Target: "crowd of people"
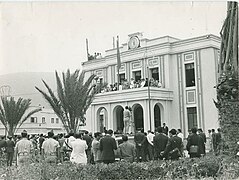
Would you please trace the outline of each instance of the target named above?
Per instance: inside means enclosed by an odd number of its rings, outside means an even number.
[[[6,155],[7,162],[7,166],[12,166],[14,160],[17,166],[20,166],[28,162],[44,160],[47,163],[62,163],[65,161],[69,161],[76,164],[99,163],[105,163],[107,164],[115,162],[117,160],[132,162],[139,162],[143,161],[168,159],[177,160],[186,156],[185,151],[185,147],[190,158],[200,157],[206,155],[206,141],[208,140],[210,145],[209,151],[213,151],[217,156],[222,148],[222,138],[220,128],[216,134],[215,130],[209,130],[209,139],[202,130],[203,129],[192,128],[189,132],[186,145],[184,148],[184,141],[181,129],[173,129],[169,130],[165,123],[164,123],[162,127],[158,127],[155,132],[149,130],[147,133],[142,130],[136,132],[134,135],[122,134],[118,137],[115,136],[113,131],[109,129],[102,133],[98,132],[94,133],[94,137],[88,131],[75,133],[71,132],[67,135],[62,134],[54,135],[53,131],[48,132],[48,134],[44,136],[43,134],[29,136],[25,130],[21,134],[21,136],[7,137],[8,138],[2,137],[0,141],[0,156]]]
[[[109,84],[108,86],[104,87],[101,88],[99,93],[101,93],[115,91],[129,89],[139,88],[143,87],[147,87],[148,85],[152,87],[158,87],[158,88],[162,87],[162,83],[158,80],[156,80],[153,78],[151,78],[148,82],[148,78],[144,79],[137,80],[137,81],[133,78],[131,78],[130,82],[125,79],[118,84],[119,83]],[[99,81],[98,83],[100,83]]]

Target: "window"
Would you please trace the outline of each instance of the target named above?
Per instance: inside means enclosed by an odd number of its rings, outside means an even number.
[[[54,118],[51,118],[51,123],[54,123]]]
[[[185,69],[186,83],[186,87],[190,87],[195,86],[195,76],[194,63],[188,63],[190,64],[185,64]]]
[[[59,118],[56,118],[56,122],[58,125],[59,121]]]
[[[31,117],[30,119],[30,123],[37,123],[37,117]]]
[[[141,80],[141,71],[135,71],[134,73],[133,71],[133,76],[136,82],[139,80]]]
[[[191,108],[187,108],[188,123],[188,129],[190,129],[194,127],[197,127],[197,112],[196,107],[189,107]]]
[[[159,80],[159,73],[158,68],[152,68],[154,69],[150,69],[151,73],[151,77],[155,80]]]
[[[125,79],[125,73],[121,74],[119,74],[119,82],[122,84]]]
[[[45,118],[46,117],[42,117],[42,124],[45,124],[46,123]]]

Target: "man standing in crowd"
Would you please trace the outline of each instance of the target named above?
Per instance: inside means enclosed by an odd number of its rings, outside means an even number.
[[[25,130],[21,133],[22,139],[17,142],[16,144],[16,148],[17,164],[18,166],[26,164],[26,165],[30,164],[31,157],[33,150],[33,145],[31,141],[29,140],[28,139],[28,135],[26,130]]]
[[[163,157],[161,155],[161,151],[162,153],[165,149],[168,142],[168,138],[169,140],[168,136],[166,136],[163,132],[163,128],[161,127],[160,126],[157,130],[158,133],[157,133],[153,139],[154,149],[155,154],[155,158],[156,160],[161,159],[162,161]]]
[[[144,153],[145,147],[146,139],[143,129],[142,130],[137,132],[134,137],[134,139],[136,146],[136,153],[138,163],[140,161],[146,161],[145,152]]]
[[[170,133],[170,137],[167,144],[164,152],[162,153],[161,153],[163,157],[167,157],[172,160],[178,160],[181,155],[182,157],[183,147],[183,143],[181,138],[177,136],[177,132],[176,129],[172,129],[168,132]]]
[[[73,163],[80,164],[87,164],[87,160],[86,151],[88,148],[87,143],[86,141],[81,139],[82,138],[82,134],[81,133],[77,133],[76,135],[75,133],[75,137],[76,139],[70,143],[70,144],[72,148],[73,149],[70,157],[70,161]]]
[[[130,118],[131,114],[128,106],[126,106],[124,112],[123,111],[124,117],[124,131],[125,135],[127,133],[129,133],[129,126]]]
[[[7,166],[12,166],[13,157],[14,153],[15,142],[13,141],[12,136],[9,136],[7,141],[6,142],[6,147],[7,161]]]
[[[167,135],[168,135],[168,126],[167,128],[166,123],[163,123],[163,133]]]
[[[105,137],[100,140],[100,149],[102,152],[102,161],[106,164],[112,163],[115,162],[115,157],[114,150],[118,149],[117,148],[117,145],[115,140],[116,139],[112,138],[113,131],[111,129],[107,131]]]
[[[155,135],[149,130],[148,129],[147,140],[148,144],[148,148],[149,160],[153,160],[154,158],[154,148],[153,139]]]
[[[40,134],[39,141],[39,145],[40,155],[42,151],[42,145],[45,139],[43,136],[43,134]]]
[[[209,149],[210,147],[209,152],[211,152],[213,151],[212,136],[212,132],[211,129],[208,130],[209,142]]]
[[[120,158],[123,160],[130,162],[134,162],[135,160],[135,145],[129,142],[128,141],[128,137],[127,135],[123,135],[122,137],[123,143],[119,145],[120,153]]]
[[[72,151],[72,148],[70,144],[71,144],[71,141],[72,143],[75,139],[74,135],[74,131],[72,130],[71,130],[68,135],[68,137],[65,141],[63,147],[63,148],[65,152],[67,157],[70,158],[70,155]]]
[[[182,129],[178,129],[177,132],[177,136],[181,138],[183,142],[184,138],[183,134],[181,130]]]
[[[89,132],[87,131],[85,131],[83,138],[83,140],[85,140],[87,144],[87,148],[88,147],[86,151],[87,159],[87,163],[90,163],[91,153],[91,147],[92,139],[89,135]]]
[[[63,163],[64,159],[64,150],[63,146],[65,142],[65,139],[62,133],[60,135],[59,133],[59,137],[58,141],[60,146],[59,150],[60,148],[59,153],[59,158],[61,163]]]
[[[203,144],[204,144],[203,140],[200,135],[197,135],[197,128],[192,128],[191,131],[192,131],[192,135],[189,136],[188,141],[186,147],[187,150],[190,156],[190,158],[201,157],[201,154],[205,153],[203,151]]]
[[[212,129],[212,140],[213,152],[216,153],[216,136],[215,129]]]
[[[42,153],[45,160],[45,162],[50,163],[57,163],[57,157],[59,157],[59,149],[60,147],[59,142],[54,139],[53,140],[54,134],[51,130],[49,133],[48,131],[48,139],[43,142],[42,147],[42,151],[43,151]]]
[[[203,140],[203,153],[201,153],[205,155],[206,153],[206,136],[202,129],[200,127],[198,130],[198,134]]]
[[[95,163],[99,163],[101,161],[101,157],[100,144],[101,133],[100,132],[96,132],[95,134],[94,132],[94,137],[95,137],[93,141],[92,142],[92,149],[94,160]]]
[[[216,148],[215,155],[219,155],[221,150],[222,150],[222,142],[221,129],[219,128],[216,130],[218,131],[215,135],[215,145],[216,147],[215,150]]]

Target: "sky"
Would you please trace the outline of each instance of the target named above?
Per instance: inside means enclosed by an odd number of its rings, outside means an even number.
[[[126,43],[128,39],[128,35],[137,32],[142,32],[145,38],[151,39],[167,35],[181,39],[185,39],[208,34],[214,34],[219,36],[220,31],[226,16],[226,2],[215,1],[201,2],[161,2],[157,1],[151,2],[142,1],[134,2],[101,1],[97,2],[0,2],[0,75],[21,72],[44,72],[65,71],[69,68],[73,71],[76,69],[81,69],[81,63],[87,60],[86,49],[86,38],[88,38],[90,55],[97,51],[104,56],[106,50],[113,48],[113,37],[120,36],[120,44]]]

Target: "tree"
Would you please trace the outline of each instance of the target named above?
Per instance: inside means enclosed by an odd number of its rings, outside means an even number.
[[[214,102],[219,112],[219,123],[221,127],[224,139],[227,144],[228,148],[228,152],[235,155],[237,151],[237,141],[239,141],[239,135],[238,131],[239,127],[239,85],[238,70],[239,66],[238,57],[238,2],[228,2],[228,7],[227,16],[223,25],[221,32],[221,46],[220,53],[219,70],[220,76],[218,80],[218,83],[216,87],[217,91],[217,103],[215,100]]]
[[[16,100],[15,102],[14,97],[11,97],[9,98],[5,96],[2,96],[1,98],[0,113],[0,120],[5,127],[8,133],[8,135],[13,136],[17,128],[18,128],[32,115],[37,112],[41,111],[41,109],[40,108],[32,110],[33,111],[28,112],[26,111],[30,108],[31,102],[31,100],[29,99],[18,98],[17,102]]]
[[[57,91],[57,96],[53,91],[46,82],[42,80],[44,84],[48,91],[48,94],[37,87],[35,87],[43,96],[50,105],[56,114],[61,120],[65,129],[68,133],[72,130],[77,131],[80,125],[85,124],[85,115],[86,111],[89,107],[93,100],[95,93],[96,95],[95,84],[92,83],[96,75],[92,75],[84,82],[85,73],[78,70],[71,74],[69,68],[66,73],[62,72],[62,81],[56,71],[55,73],[56,77]]]

